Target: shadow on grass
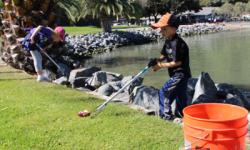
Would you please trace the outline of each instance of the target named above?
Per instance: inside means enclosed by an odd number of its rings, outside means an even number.
[[[132,111],[113,111],[112,113],[108,112],[108,114],[107,112],[108,116],[113,117],[128,117],[135,116],[136,112]]]
[[[88,97],[84,98],[78,99],[78,101],[85,101],[83,102],[88,101],[92,101],[99,102],[103,102],[103,101],[94,97],[89,97],[87,98]],[[90,96],[92,95],[87,95]]]
[[[0,70],[0,74],[5,74],[18,73],[24,73],[21,71],[11,71],[1,72]]]
[[[20,81],[29,80],[33,80],[35,79],[30,77],[28,78],[10,78],[4,79],[0,79],[0,81]]]
[[[103,101],[99,99],[94,97],[94,95],[92,98],[92,95],[89,95],[81,97],[69,98],[65,98],[66,101],[74,102],[77,101],[87,103],[95,103],[100,104],[104,102],[105,101]],[[89,96],[91,97],[86,97]],[[84,92],[83,94],[85,94]]]

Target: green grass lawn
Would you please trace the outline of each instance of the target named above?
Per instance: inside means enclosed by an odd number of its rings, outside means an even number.
[[[182,145],[183,141],[181,128],[172,123],[168,123],[156,117],[151,116],[147,116],[139,112],[129,109],[128,107],[116,104],[111,104],[97,117],[93,119],[89,118],[81,118],[77,116],[78,111],[85,109],[93,110],[99,104],[104,102],[100,100],[84,93],[60,86],[46,83],[37,83],[33,77],[19,71],[2,66],[0,69],[0,112],[1,116],[0,121],[0,150],[26,150],[30,149],[40,150],[63,149],[67,150],[78,149],[97,150],[101,149],[104,150],[108,149],[112,150],[145,149],[176,150]]]
[[[67,34],[68,33],[70,35],[75,35],[84,34],[97,33],[102,31],[102,29],[97,27],[91,26],[87,26],[83,27],[64,27]]]
[[[121,25],[117,26],[113,26],[112,29],[125,29],[136,28],[140,28],[143,26],[131,25],[130,26],[124,25]]]
[[[70,35],[88,34],[99,33],[97,32],[102,32],[102,29],[94,26],[84,26],[80,27],[64,27],[66,31],[66,33],[68,33]],[[128,26],[122,25],[124,26],[116,26],[111,29],[116,30],[122,30],[130,28],[140,28],[140,26],[132,25],[133,26]]]

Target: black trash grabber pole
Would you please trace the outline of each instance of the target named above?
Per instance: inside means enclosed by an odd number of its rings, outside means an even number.
[[[109,103],[120,93],[124,91],[126,87],[127,87],[140,77],[147,73],[148,71],[151,67],[156,65],[157,63],[157,59],[151,59],[147,66],[142,70],[135,76],[134,77],[133,79],[128,82],[118,91],[113,95],[106,100],[103,104],[99,105],[91,115],[91,118],[94,118],[96,116],[105,109],[108,104]]]

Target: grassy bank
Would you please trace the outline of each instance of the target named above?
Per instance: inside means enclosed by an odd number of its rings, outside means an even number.
[[[183,140],[181,128],[171,123],[167,123],[159,118],[148,116],[130,109],[125,106],[114,104],[109,105],[106,110],[95,119],[86,118],[84,119],[77,116],[78,111],[84,109],[92,110],[103,101],[85,94],[85,93],[77,91],[61,86],[44,83],[36,83],[34,78],[19,71],[2,66],[0,69],[0,110],[1,115],[0,122],[0,150],[8,149],[12,150],[35,149],[105,149],[148,149],[177,150],[181,145]]]
[[[91,26],[87,26],[85,27],[64,27],[66,31],[66,33],[70,34],[71,35],[87,34],[93,33],[97,33],[102,31],[102,29],[97,27]]]
[[[91,34],[95,33],[102,32],[102,29],[94,26],[84,26],[80,27],[65,27],[66,32],[71,35],[87,34]],[[131,26],[127,26],[123,25],[125,26],[115,26],[111,28],[114,30],[123,30],[131,28],[140,28],[140,26],[134,26],[136,25]]]

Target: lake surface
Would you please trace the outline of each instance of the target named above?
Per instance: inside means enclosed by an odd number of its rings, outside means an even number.
[[[206,35],[184,38],[188,44],[190,49],[190,60],[191,69],[193,77],[198,77],[201,71],[208,72],[214,81],[221,83],[223,82],[250,89],[250,30],[243,30],[237,31],[224,32]],[[162,40],[161,42],[135,46],[131,46],[119,48],[109,53],[104,54],[96,56],[92,59],[87,61],[86,65],[95,66],[100,66],[103,70],[115,72],[120,73],[126,75],[134,75],[138,73],[148,62],[149,58],[159,57],[163,44],[164,44]],[[154,86],[159,88],[168,79],[169,79],[167,70],[166,69],[156,72],[150,71],[145,77],[144,84]]]

